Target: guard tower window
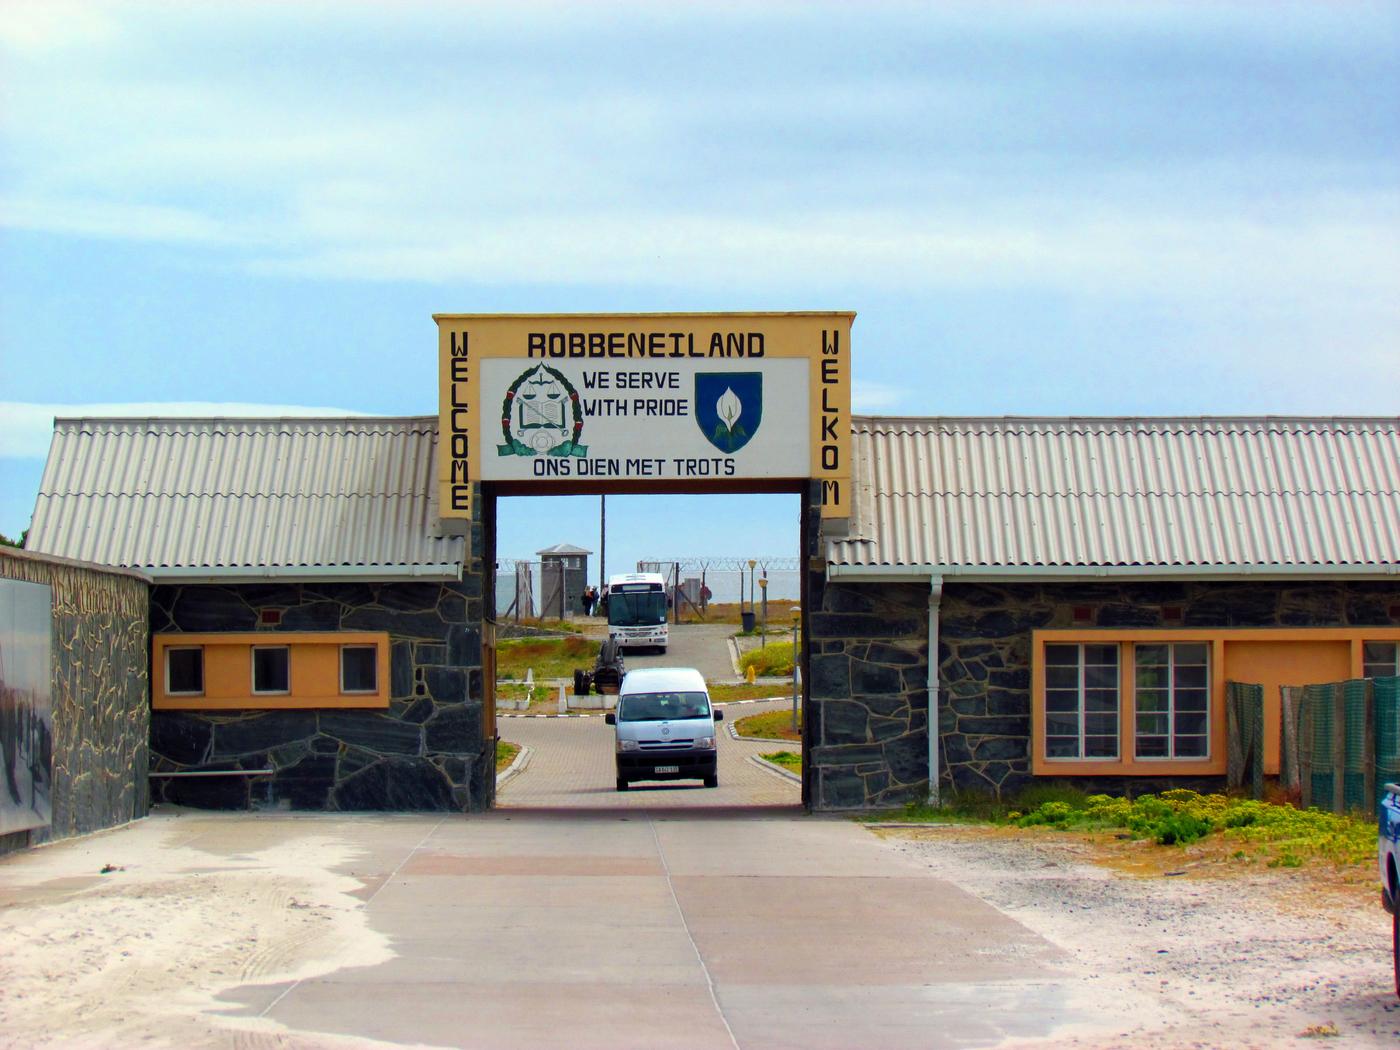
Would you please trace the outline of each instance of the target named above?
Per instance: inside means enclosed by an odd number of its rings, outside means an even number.
[[[252,650],[253,694],[288,694],[290,689],[289,648],[285,646],[268,647],[255,645]]]

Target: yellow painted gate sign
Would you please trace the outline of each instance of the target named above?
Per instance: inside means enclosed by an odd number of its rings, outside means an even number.
[[[618,484],[684,492],[820,478],[823,518],[848,517],[850,497],[850,337],[853,312],[810,313],[434,315],[439,328],[440,424],[438,474],[441,517],[470,518],[472,481],[506,482],[519,489],[595,488],[602,492]]]

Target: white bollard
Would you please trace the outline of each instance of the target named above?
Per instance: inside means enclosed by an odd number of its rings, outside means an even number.
[[[559,687],[558,706],[558,714],[566,714],[568,709],[567,702],[566,688],[562,683]]]

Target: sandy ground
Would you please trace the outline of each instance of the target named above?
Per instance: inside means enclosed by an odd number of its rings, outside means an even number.
[[[1300,869],[1234,865],[1144,843],[1122,843],[1051,831],[1026,832],[947,826],[931,829],[878,831],[891,846],[1021,922],[1069,953],[1072,1004],[1098,1017],[1093,1029],[1063,1032],[1053,1040],[1014,1046],[1182,1048],[1312,1046],[1400,1047],[1400,1002],[1394,994],[1389,921],[1368,873],[1354,872],[1341,878],[1328,866]]]
[[[372,965],[392,956],[383,937],[368,928],[362,906],[364,882],[330,870],[346,859],[343,847],[330,840],[307,839],[241,854],[232,866],[210,867],[210,856],[191,845],[204,828],[198,817],[182,821],[150,819],[124,828],[42,848],[0,862],[0,1047],[144,1047],[351,1048],[381,1045],[359,1040],[320,1036],[309,1042],[218,997],[239,986],[293,982],[349,965]]]

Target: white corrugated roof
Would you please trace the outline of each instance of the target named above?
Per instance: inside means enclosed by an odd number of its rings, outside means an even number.
[[[57,419],[27,545],[31,549],[68,558],[141,569],[157,580],[200,573],[223,577],[371,575],[377,578],[459,575],[465,540],[439,535],[434,493],[436,418],[359,418],[285,419]]]
[[[855,508],[849,536],[828,542],[828,560],[841,566],[1050,567],[1372,567],[1391,572],[1400,562],[1400,419],[1180,418],[1117,419],[1041,418],[854,418]]]

